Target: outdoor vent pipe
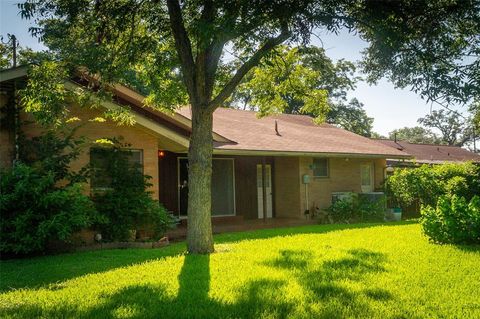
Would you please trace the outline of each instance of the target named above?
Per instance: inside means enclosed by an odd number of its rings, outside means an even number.
[[[275,122],[275,131],[277,136],[281,136],[281,134],[279,132],[278,127],[278,123],[276,119]]]

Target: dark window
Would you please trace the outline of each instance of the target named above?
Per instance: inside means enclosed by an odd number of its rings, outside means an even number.
[[[90,185],[92,189],[107,189],[111,187],[112,181],[112,177],[108,173],[107,167],[112,156],[115,150],[107,148],[90,148],[90,163],[92,170],[90,181]],[[137,150],[131,149],[123,151],[131,167],[137,167],[143,174],[143,150]]]
[[[328,177],[329,175],[328,159],[326,158],[314,158],[313,161],[313,176],[316,177]]]

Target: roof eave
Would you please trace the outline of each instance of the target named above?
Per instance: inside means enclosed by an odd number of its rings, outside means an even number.
[[[316,152],[294,151],[263,150],[244,150],[234,149],[214,148],[213,153],[221,155],[232,155],[255,156],[288,156],[311,157],[317,156],[328,157],[333,157],[366,158],[383,158],[388,159],[392,158],[399,159],[410,159],[413,157],[404,155],[380,154],[353,153],[331,152]]]
[[[0,72],[0,82],[3,82],[15,79],[24,77],[27,75],[28,65],[23,65],[21,66],[13,67],[8,69],[2,70]]]

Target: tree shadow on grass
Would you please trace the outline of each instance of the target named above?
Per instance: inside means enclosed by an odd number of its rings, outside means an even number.
[[[126,249],[104,250],[49,256],[37,257],[29,259],[9,260],[0,262],[0,293],[14,289],[23,288],[34,289],[44,287],[50,284],[56,284],[63,281],[89,274],[105,272],[118,268],[155,260],[184,253],[185,249],[185,244],[177,244],[166,247],[157,249]]]
[[[0,274],[0,293],[13,289],[23,288],[34,289],[89,274],[109,271],[114,269],[172,256],[177,256],[185,252],[185,243],[176,243],[168,247],[157,249],[123,249],[96,251],[50,256],[39,257],[28,259],[0,261],[0,266],[2,270]],[[305,234],[320,234],[351,229],[369,228],[380,226],[396,226],[406,224],[405,223],[373,224],[313,225],[288,228],[278,228],[236,233],[221,234],[215,236],[215,243],[226,243],[239,242],[243,240],[264,239]]]
[[[392,299],[392,294],[386,290],[378,288],[367,288],[357,292],[344,284],[347,281],[360,283],[367,286],[366,278],[371,274],[386,272],[384,265],[387,257],[383,254],[363,249],[353,249],[348,251],[345,257],[324,262],[319,266],[315,266],[312,262],[314,257],[312,253],[306,250],[282,250],[279,257],[266,263],[267,265],[292,272],[298,282],[307,292],[305,296],[306,303],[316,304],[320,307],[320,311],[312,310],[316,318],[342,318],[356,316],[354,314],[373,315],[373,311],[369,305],[368,299],[382,302]]]
[[[318,318],[342,318],[360,314],[365,317],[375,314],[366,299],[383,302],[393,298],[388,291],[377,288],[366,288],[359,291],[353,291],[342,284],[346,280],[363,283],[368,275],[386,271],[383,264],[386,260],[384,255],[366,250],[350,250],[345,257],[325,262],[319,265],[313,263],[314,254],[305,250],[282,250],[278,257],[265,263],[268,266],[286,272],[290,280],[272,279],[258,279],[247,282],[243,287],[239,287],[233,300],[227,301],[210,296],[210,257],[206,255],[186,255],[178,280],[179,287],[176,295],[169,294],[165,286],[152,284],[126,286],[113,294],[101,295],[98,306],[85,310],[78,309],[76,305],[57,305],[42,309],[36,306],[25,306],[13,307],[4,312],[7,317],[18,313],[22,317],[41,317],[56,318],[61,317],[90,318],[260,318],[264,317],[275,318],[287,318],[297,315]],[[297,303],[301,300],[287,300],[283,294],[292,282],[299,284],[304,292],[301,309]],[[318,306],[311,307],[312,303]]]
[[[480,244],[475,244],[473,245],[455,245],[455,248],[464,252],[474,254],[480,254]]]
[[[293,307],[291,303],[275,300],[276,293],[285,283],[278,280],[255,280],[240,288],[239,298],[233,303],[223,302],[209,297],[210,283],[209,255],[186,255],[181,271],[178,277],[179,288],[177,295],[169,295],[165,286],[151,284],[126,286],[113,294],[99,296],[99,305],[86,310],[79,309],[77,305],[59,304],[43,308],[36,305],[14,305],[2,311],[5,317],[52,318],[181,318],[259,318],[266,314],[276,318],[286,318]]]
[[[281,237],[304,234],[322,234],[331,232],[355,229],[363,229],[377,227],[387,227],[409,225],[419,223],[416,221],[402,221],[400,222],[378,223],[337,224],[318,224],[290,227],[284,227],[263,229],[248,231],[225,233],[215,235],[215,243],[227,243],[236,242],[244,240],[267,239],[277,237]]]

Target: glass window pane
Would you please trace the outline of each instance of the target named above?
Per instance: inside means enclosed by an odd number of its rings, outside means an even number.
[[[362,165],[361,168],[361,185],[365,186],[369,186],[371,183],[371,167],[368,165]]]
[[[92,189],[101,189],[110,188],[112,181],[111,177],[107,174],[107,168],[109,159],[108,158],[114,150],[107,148],[90,148],[90,162],[92,170],[92,174],[90,180],[90,185]],[[143,174],[143,150],[125,150],[129,164],[133,167],[137,167]]]
[[[234,215],[234,193],[233,162],[232,160],[214,159],[212,163],[212,215]]]
[[[314,158],[313,161],[313,173],[314,177],[328,177],[328,159],[326,158]]]

